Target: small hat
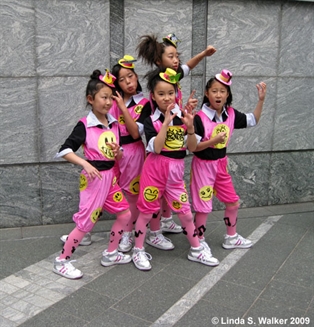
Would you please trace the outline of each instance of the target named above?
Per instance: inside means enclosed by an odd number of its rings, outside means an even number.
[[[108,69],[106,69],[106,74],[104,75],[100,75],[99,78],[100,80],[110,87],[114,88],[115,87],[114,83],[116,79],[116,77],[110,73]]]
[[[168,67],[164,73],[159,73],[159,75],[163,80],[172,84],[174,84],[178,83],[179,80],[181,75],[179,72],[177,75],[176,71]]]
[[[135,65],[134,66],[134,62],[138,61],[136,59],[129,55],[124,55],[124,57],[118,61],[119,65],[120,65],[125,68],[127,68],[134,69]]]
[[[226,85],[230,86],[232,83],[231,78],[232,80],[232,74],[229,70],[223,69],[220,74],[216,74],[215,77],[217,80]]]
[[[161,39],[165,42],[170,42],[176,49],[177,47],[177,43],[182,42],[174,35],[176,34],[172,33],[170,34],[169,34],[165,37],[164,37]]]

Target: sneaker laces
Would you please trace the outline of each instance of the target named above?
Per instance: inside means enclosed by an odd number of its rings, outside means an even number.
[[[130,234],[124,233],[123,233],[120,243],[120,244],[127,245],[133,242],[131,240],[130,238]]]
[[[161,233],[162,234],[160,234],[154,237],[157,239],[158,243],[161,243],[165,241],[168,242],[172,243],[170,239],[166,237]]]
[[[72,262],[76,262],[76,260],[73,260],[69,261],[59,261],[58,263],[62,264],[67,270],[67,271],[71,272],[76,270],[78,268],[75,268],[72,264]]]
[[[143,260],[141,259],[148,260],[152,260],[152,256],[148,253],[144,251],[141,251],[137,252],[136,256],[137,256],[139,261]]]

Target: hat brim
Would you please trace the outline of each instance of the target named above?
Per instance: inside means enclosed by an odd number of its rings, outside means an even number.
[[[232,80],[230,78],[229,82],[227,82],[222,79],[221,78],[221,74],[216,74],[215,77],[215,79],[222,83],[223,84],[229,86],[232,84]]]

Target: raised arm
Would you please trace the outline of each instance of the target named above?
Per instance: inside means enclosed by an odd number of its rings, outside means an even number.
[[[213,55],[216,51],[216,50],[212,45],[208,45],[206,49],[199,53],[189,60],[188,61],[186,64],[191,70],[196,67],[201,60],[205,57],[207,57]]]

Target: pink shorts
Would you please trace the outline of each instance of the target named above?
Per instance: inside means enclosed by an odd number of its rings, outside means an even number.
[[[137,195],[139,191],[139,181],[142,168],[144,163],[145,157],[145,150],[143,142],[140,139],[140,141],[133,143],[123,145],[123,157],[116,163],[116,167],[118,170],[119,184],[123,191],[129,194]]]
[[[191,169],[191,179],[190,188],[194,212],[208,213],[212,211],[212,199],[214,194],[219,201],[226,203],[235,202],[239,200],[239,196],[236,194],[231,177],[227,170],[228,159],[226,157],[216,160],[202,160],[194,156],[192,160]]]
[[[184,159],[172,159],[158,154],[150,153],[147,157],[144,164],[140,180],[140,190],[137,205],[138,209],[143,213],[149,214],[157,212],[160,210],[160,200],[163,195],[173,212],[180,213],[185,213],[190,211],[190,206],[187,192],[185,187],[184,178]]]
[[[113,214],[129,209],[129,204],[125,198],[121,189],[117,182],[117,179],[114,172],[114,168],[109,170],[101,171],[102,179],[96,178],[91,181],[84,170],[81,172],[80,179],[80,196],[79,211],[73,215],[73,219],[80,231],[87,232],[91,231],[101,214],[103,210],[105,210]]]

